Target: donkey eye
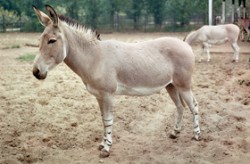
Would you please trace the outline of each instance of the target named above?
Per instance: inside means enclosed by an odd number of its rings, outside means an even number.
[[[51,44],[56,42],[56,40],[54,39],[50,39],[48,42],[48,44]]]

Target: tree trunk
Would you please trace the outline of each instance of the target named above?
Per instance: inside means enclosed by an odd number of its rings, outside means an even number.
[[[3,21],[2,26],[3,32],[6,32],[5,17],[4,13],[2,16]]]

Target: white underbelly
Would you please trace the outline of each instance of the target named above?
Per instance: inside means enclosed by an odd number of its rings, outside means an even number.
[[[173,81],[170,81],[170,82],[160,86],[150,87],[142,87],[138,86],[134,87],[127,86],[123,84],[119,83],[117,84],[117,88],[115,94],[118,95],[122,95],[139,96],[144,96],[153,94],[159,92],[169,84]]]
[[[223,38],[225,39],[212,40],[208,40],[208,43],[214,45],[218,45],[226,43],[228,40],[228,38]]]

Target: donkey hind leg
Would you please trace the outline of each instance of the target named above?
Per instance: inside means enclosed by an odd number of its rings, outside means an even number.
[[[202,52],[200,53],[200,57],[199,61],[200,63],[203,59],[203,56],[206,50],[207,56],[207,62],[209,62],[211,58],[209,48],[210,47],[212,46],[205,42],[203,43],[202,44]]]
[[[177,134],[179,134],[181,130],[181,125],[183,116],[183,112],[184,108],[183,105],[184,105],[178,92],[173,84],[169,84],[166,88],[171,98],[175,104],[177,109],[177,116],[175,122],[174,130],[173,131],[170,135],[170,139],[171,138],[175,139],[177,136]]]
[[[201,49],[200,55],[199,57],[199,61],[200,63],[203,59],[203,56],[205,52],[205,48],[204,44],[202,44]]]
[[[237,43],[238,42],[233,42],[235,43],[231,43],[231,45],[234,51],[233,60],[231,61],[235,62],[238,62],[239,58],[239,53],[240,49]]]
[[[200,132],[199,121],[198,108],[198,104],[196,100],[193,95],[191,90],[186,90],[184,91],[180,91],[180,94],[181,96],[184,100],[188,106],[191,111],[193,115],[194,127],[194,136],[195,134],[194,138],[197,140],[199,140]]]
[[[97,98],[97,100],[99,104],[101,112],[104,128],[104,132],[103,139],[100,146],[97,148],[101,151],[100,156],[102,158],[108,157],[110,154],[109,150],[112,145],[112,134],[113,116],[112,112],[113,104],[113,97],[111,96],[107,96],[103,98]]]
[[[210,57],[210,52],[209,47],[210,49],[211,45],[207,43],[205,43],[203,44],[207,54],[207,62],[210,62],[211,56]]]

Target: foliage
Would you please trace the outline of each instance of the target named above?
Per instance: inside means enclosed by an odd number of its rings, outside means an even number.
[[[153,16],[154,18],[154,22],[157,28],[161,27],[163,21],[164,15],[163,16],[164,12],[164,8],[166,1],[167,0],[160,0],[154,1],[150,0],[146,0],[146,3],[148,8],[150,12]]]
[[[20,45],[19,44],[15,44],[13,45],[4,47],[1,49],[11,49],[20,48]]]
[[[142,26],[145,31],[154,28],[154,30],[175,29],[175,27],[182,29],[188,29],[190,27],[190,22],[206,24],[208,15],[208,0],[166,0],[80,0],[73,0],[69,1],[65,0],[57,0],[53,1],[49,0],[8,0],[10,1],[0,0],[0,29],[4,31],[8,23],[11,24],[17,24],[14,22],[23,22],[19,25],[22,31],[40,31],[44,28],[39,23],[31,6],[33,5],[45,12],[44,4],[48,4],[54,7],[58,13],[63,14],[91,27],[99,29],[108,29],[117,31],[126,30],[127,26],[134,30],[142,30]],[[213,7],[214,15],[221,15],[221,0],[213,0]]]
[[[133,20],[134,24],[134,29],[137,30],[138,30],[139,26],[139,21],[142,15],[142,11],[145,7],[145,3],[144,0],[131,0],[129,8],[127,11],[127,13],[130,19],[131,18]]]
[[[2,7],[0,7],[0,17],[1,15],[0,20],[0,22],[4,22],[0,24],[2,25],[1,27],[2,31],[1,29],[0,31],[5,32],[6,30],[6,26],[7,26],[6,22],[11,22],[9,21],[16,20],[17,22],[18,18],[18,17],[14,11],[10,11],[5,9]]]
[[[19,5],[18,7],[18,0],[14,0],[8,1],[4,0],[0,0],[0,7],[5,10],[8,10],[8,12],[15,12],[15,15],[16,13],[19,17],[21,14],[21,9]]]
[[[36,55],[31,53],[27,53],[27,54],[22,55],[17,58],[18,60],[23,61],[33,61],[34,60]]]
[[[84,4],[86,5],[84,5],[84,9],[86,16],[86,24],[92,26],[93,28],[97,28],[98,18],[100,17],[101,11],[100,13],[101,9],[100,2],[102,0],[86,0]]]

